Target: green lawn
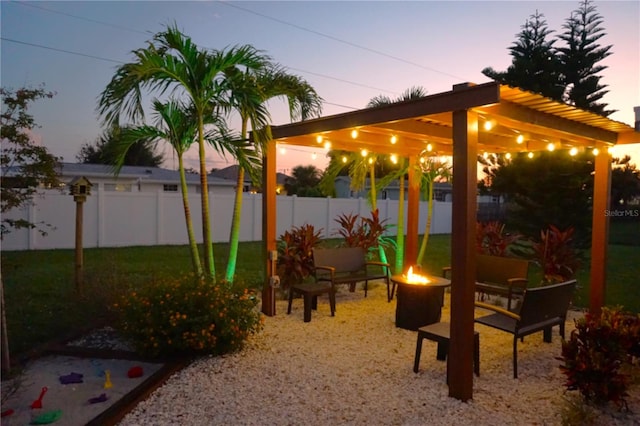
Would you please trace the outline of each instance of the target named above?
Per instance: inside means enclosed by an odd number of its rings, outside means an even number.
[[[140,247],[88,249],[84,252],[86,299],[80,300],[74,296],[74,250],[62,250],[3,252],[1,257],[10,344],[13,353],[23,353],[46,341],[73,333],[109,319],[106,307],[112,295],[131,285],[142,285],[150,276],[167,275],[176,276],[190,271],[190,259],[188,246],[156,246],[152,247]],[[608,268],[607,304],[624,306],[627,311],[640,312],[640,261],[640,246],[610,245]],[[249,287],[261,288],[262,279],[261,242],[240,243],[237,273],[238,281]],[[439,275],[443,267],[450,264],[450,235],[435,235],[430,237],[426,258],[423,268],[426,272]],[[589,269],[584,267],[577,275],[580,287],[576,305],[588,306]],[[214,248],[218,277],[224,274],[228,250],[226,244],[216,244]],[[541,274],[538,268],[532,266],[530,278],[531,283],[539,282]],[[394,254],[389,252],[389,261],[393,266]]]

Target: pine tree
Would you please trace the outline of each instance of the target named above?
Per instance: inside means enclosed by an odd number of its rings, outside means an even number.
[[[579,108],[594,112],[606,116],[612,114],[616,110],[605,110],[608,104],[597,102],[608,92],[607,85],[600,84],[601,77],[597,74],[608,67],[597,64],[610,55],[611,44],[602,48],[597,42],[606,34],[601,25],[604,19],[597,13],[596,8],[590,0],[583,0],[579,8],[574,10],[563,26],[565,32],[558,37],[566,43],[566,47],[558,48],[559,56],[565,80],[566,90],[564,97],[565,102],[569,103]]]
[[[560,64],[554,46],[555,40],[550,40],[549,36],[553,31],[549,30],[544,15],[536,11],[521,27],[521,31],[516,35],[517,39],[509,49],[512,58],[512,63],[505,72],[499,72],[490,67],[483,69],[483,74],[501,83],[538,93],[556,100],[562,100],[564,89],[562,82],[562,74],[560,70]]]

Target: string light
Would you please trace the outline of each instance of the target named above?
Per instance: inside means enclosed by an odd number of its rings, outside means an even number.
[[[485,121],[483,126],[486,131],[490,131],[493,127],[493,123],[490,121]]]
[[[428,143],[426,148],[429,152],[433,150],[433,148],[432,144]]]
[[[354,129],[351,132],[351,136],[354,140],[355,139],[358,137],[358,130]]]
[[[524,136],[521,134],[519,134],[516,139],[516,140],[518,144],[522,144],[524,140]]]
[[[347,158],[344,154],[342,157],[342,161],[343,163],[347,163]]]
[[[391,144],[396,144],[397,140],[397,139],[396,135],[392,135],[390,139]]]
[[[362,149],[361,151],[361,155],[364,157],[366,157],[368,155],[368,151],[366,149]]]
[[[574,147],[570,149],[569,153],[572,157],[573,156],[577,155],[578,151],[579,150],[575,147]]]
[[[390,159],[390,160],[393,164],[397,164],[398,161],[397,156],[396,154],[391,154]]]
[[[324,149],[328,151],[329,150],[331,149],[331,142],[327,141],[324,144]]]
[[[550,152],[555,150],[555,145],[553,143],[549,143],[547,146],[547,150],[550,151]]]
[[[373,157],[370,157],[368,160],[369,165],[370,164],[373,164]]]
[[[527,155],[528,158],[531,159],[535,156],[534,155],[533,152],[529,152]]]
[[[592,152],[594,156],[597,156],[599,154],[599,150],[596,148],[594,148]]]
[[[507,160],[511,159],[511,155],[510,153],[506,153],[505,156],[505,157]]]
[[[324,138],[320,135],[316,136],[316,141],[318,144],[322,143],[323,139]]]

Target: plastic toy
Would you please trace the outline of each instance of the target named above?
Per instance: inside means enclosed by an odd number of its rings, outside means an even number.
[[[42,387],[39,397],[39,398],[32,403],[31,406],[32,409],[38,409],[42,408],[42,400],[48,389],[47,387]]]
[[[105,370],[105,379],[104,388],[107,389],[114,387],[111,381],[111,375],[110,370]]]

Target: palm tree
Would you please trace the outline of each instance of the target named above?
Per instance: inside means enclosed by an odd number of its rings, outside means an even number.
[[[408,165],[405,165],[405,158],[396,160],[400,163],[398,175],[393,177],[399,179],[398,223],[397,223],[396,244],[397,248],[395,266],[396,273],[400,273],[403,269],[404,255],[404,209],[405,187],[405,176],[408,170]],[[368,102],[367,107],[370,108],[382,106],[400,102],[422,98],[427,95],[427,91],[422,86],[413,86],[403,92],[397,99],[392,99],[384,95],[379,95],[373,98]]]
[[[322,100],[311,86],[303,79],[295,75],[289,74],[280,66],[269,63],[268,58],[264,57],[264,67],[256,69],[249,69],[241,70],[235,67],[227,70],[225,84],[228,91],[228,98],[225,106],[239,113],[241,120],[241,141],[246,141],[249,123],[254,132],[254,147],[256,154],[260,154],[263,150],[264,144],[271,139],[270,130],[270,116],[266,106],[267,101],[275,97],[286,97],[288,101],[291,120],[301,120],[320,115]],[[251,167],[251,162],[244,162],[239,163],[237,180],[236,193],[230,238],[229,257],[225,278],[227,282],[232,283],[235,273],[240,231],[241,215],[245,171],[255,175],[255,167]]]
[[[205,117],[215,115],[219,106],[223,87],[224,71],[236,66],[259,69],[265,66],[265,56],[251,46],[247,45],[211,52],[198,48],[189,37],[182,34],[174,24],[162,32],[156,34],[146,48],[137,49],[133,52],[135,60],[120,66],[100,97],[97,110],[107,124],[119,123],[121,114],[136,122],[145,117],[142,105],[143,89],[163,94],[170,90],[189,101],[192,106],[197,125],[200,171],[202,223],[202,230],[205,253],[204,261],[205,273],[213,283],[216,279],[211,232],[206,160],[205,153]]]
[[[431,157],[423,158],[419,166],[421,169],[421,187],[427,201],[427,219],[423,236],[416,263],[421,266],[425,254],[429,236],[432,219],[433,203],[433,190],[435,182],[439,180],[443,180],[448,181],[451,176],[451,166],[445,161],[438,160]]]
[[[192,224],[183,158],[184,154],[197,139],[197,122],[194,118],[193,111],[189,111],[181,102],[174,100],[164,103],[156,99],[153,103],[153,107],[156,117],[155,126],[146,125],[135,127],[123,128],[121,134],[121,142],[118,146],[118,156],[117,171],[122,166],[122,162],[128,150],[138,141],[142,141],[146,144],[165,141],[171,145],[177,155],[184,212],[194,272],[200,277],[203,271]]]

